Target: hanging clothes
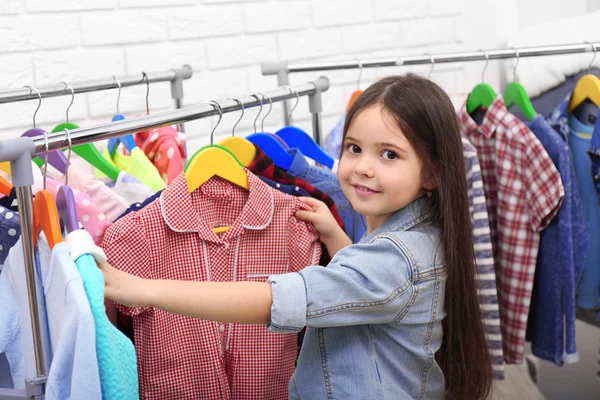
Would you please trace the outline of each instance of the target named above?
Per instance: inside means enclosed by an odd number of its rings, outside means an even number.
[[[268,275],[296,271],[318,262],[320,254],[319,235],[313,226],[294,217],[295,211],[309,208],[297,199],[273,189],[247,170],[249,191],[214,176],[191,194],[188,190],[185,175],[181,174],[162,193],[160,198],[139,211],[125,216],[107,230],[102,244],[110,263],[118,269],[146,278],[209,281],[249,281],[265,282]],[[220,323],[174,315],[154,308],[131,308],[118,306],[121,311],[133,316],[135,340],[140,376],[140,397],[146,399],[172,399],[191,398],[214,399],[246,399],[250,398],[287,399],[287,386],[293,372],[297,351],[296,335],[278,335],[267,332],[265,326]],[[217,235],[210,228],[225,224],[232,225],[227,232]]]
[[[75,265],[70,258],[69,249],[66,243],[58,243],[51,251],[44,237],[39,237],[36,255],[36,284],[41,338],[43,344],[47,375],[45,398],[49,400],[77,399],[102,400],[95,344],[95,327],[89,304],[86,297],[82,282]],[[4,305],[0,310],[0,352],[6,352],[11,368],[15,388],[24,389],[25,380],[36,376],[34,352],[25,274],[22,243],[20,239],[10,252],[0,276],[0,302]]]
[[[108,179],[104,182],[112,191],[126,200],[129,204],[143,201],[154,194],[155,191],[130,174],[122,171],[118,175],[118,180],[114,182]]]
[[[186,156],[184,145],[183,135],[172,126],[168,126],[138,133],[134,136],[137,146],[141,148],[150,161],[154,164],[164,182],[168,184],[174,180],[184,169]]]
[[[343,222],[345,231],[355,244],[364,236],[366,230],[366,220],[364,216],[356,212],[343,192],[337,175],[330,170],[310,165],[307,160],[299,149],[289,149],[288,152],[293,158],[292,164],[287,172],[291,175],[301,179],[330,196],[336,205],[338,211]]]
[[[500,315],[498,303],[496,273],[494,262],[486,201],[480,166],[475,147],[463,137],[462,140],[467,178],[471,219],[473,226],[474,253],[477,270],[478,295],[492,363],[494,378],[499,380],[504,379],[504,360],[502,348],[502,339]]]
[[[111,156],[107,146],[102,154],[106,160],[121,171],[128,173],[136,178],[141,182],[146,185],[154,191],[156,191],[164,189],[166,185],[157,170],[141,149],[137,147],[133,149],[130,156],[124,155],[117,151]],[[96,177],[102,179],[106,176],[101,172],[96,170]]]
[[[541,144],[531,131],[507,110],[501,96],[497,96],[486,112],[481,125],[477,124],[466,110],[466,102],[458,113],[461,131],[476,148],[480,163],[489,217],[495,263],[497,267],[498,293],[502,326],[503,351],[506,363],[522,363],[523,359],[527,322],[539,243],[539,232],[544,229],[556,215],[565,193],[559,173]]]
[[[600,194],[600,128],[595,128],[593,134],[588,153],[591,159],[592,168],[592,174],[595,186],[598,193]],[[600,111],[597,116],[597,121],[600,116]]]
[[[559,132],[568,143],[571,150],[577,181],[590,230],[590,241],[583,274],[578,287],[577,306],[586,309],[597,310],[599,305],[599,294],[600,290],[597,277],[600,269],[600,207],[599,195],[595,188],[592,173],[592,163],[588,154],[592,144],[591,140],[585,137],[593,134],[594,128],[581,123],[575,118],[568,116],[568,104],[570,100],[570,94],[552,111],[547,121]]]
[[[346,113],[343,113],[336,124],[332,129],[329,134],[326,138],[324,143],[323,148],[329,155],[335,159],[339,159],[341,154],[341,150],[343,135],[343,130],[345,122],[346,117]]]
[[[260,179],[269,186],[282,192],[295,197],[304,196],[310,197],[310,194],[303,189],[297,186],[278,183],[265,177],[260,176],[259,179]]]
[[[79,167],[72,163],[68,168],[68,183],[71,188],[87,194],[93,201],[103,212],[108,221],[113,221],[127,209],[129,204],[125,199],[114,192],[101,181],[93,176],[82,171]],[[60,174],[53,177],[59,184],[65,184],[65,176]]]
[[[2,207],[9,210],[14,212],[18,212],[18,209],[16,193],[16,189],[14,186],[11,190],[9,195],[4,197],[0,198],[0,207]]]
[[[256,157],[248,167],[249,170],[256,175],[263,176],[276,182],[296,186],[302,188],[313,197],[324,202],[328,207],[336,220],[341,227],[344,228],[343,222],[340,216],[335,203],[329,196],[303,180],[292,176],[283,169],[276,166],[271,158],[256,145]]]
[[[19,213],[8,210],[4,207],[0,206],[0,271],[5,260],[7,257],[10,250],[16,243],[19,239],[21,231]]]
[[[90,306],[94,321],[99,374],[103,399],[110,400],[116,399],[129,400],[139,400],[139,392],[137,363],[135,349],[132,342],[113,326],[106,315],[104,301],[104,276],[95,262],[106,262],[106,257],[101,248],[97,247],[89,233],[83,230],[77,230],[68,234],[66,241],[70,249],[72,258],[81,277]]]
[[[545,120],[542,116],[538,115],[530,122],[525,122],[544,147],[560,174],[565,193],[562,205],[557,216],[540,235],[540,244],[536,267],[531,304],[528,320],[527,340],[532,342],[532,352],[538,357],[561,366],[566,362],[570,363],[578,361],[575,331],[575,307],[576,289],[585,265],[585,258],[589,245],[589,227],[586,220],[581,197],[577,184],[568,145],[561,137]]]
[[[89,195],[80,191],[75,189],[73,190],[77,214],[79,218],[79,223],[85,230],[91,234],[96,244],[100,244],[105,231],[111,224],[102,210],[98,207],[96,205]],[[46,183],[46,189],[55,199],[62,184],[50,178],[47,178]]]

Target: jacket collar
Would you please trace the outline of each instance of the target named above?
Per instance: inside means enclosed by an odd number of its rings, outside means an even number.
[[[466,107],[466,102],[460,110],[458,116],[462,129],[465,134],[469,134],[475,131],[481,133],[487,138],[491,138],[503,119],[508,113],[505,105],[502,96],[498,95],[488,109],[483,120],[481,125],[478,125],[469,114]]]
[[[385,220],[383,224],[376,229],[370,234],[364,236],[361,242],[367,242],[379,235],[386,232],[403,231],[409,230],[416,225],[431,218],[434,215],[430,205],[430,199],[424,196],[419,198],[397,211]]]
[[[306,180],[308,173],[309,169],[309,165],[306,159],[300,149],[294,148],[288,150],[288,154],[294,158],[287,172],[291,175]]]
[[[204,218],[194,208],[192,198],[196,196],[205,196],[202,187],[189,194],[184,173],[180,174],[162,193],[160,197],[161,214],[169,228],[176,232],[197,232],[201,239],[218,243],[223,243],[240,234],[246,229],[259,230],[267,228],[272,220],[274,209],[274,201],[272,189],[253,174],[244,168],[248,177],[249,189],[248,198],[239,216],[233,223],[228,231],[221,235],[215,234]],[[221,179],[213,177],[208,183],[218,190],[222,184],[223,192],[227,192],[227,185],[234,185],[227,182],[210,182],[214,179]]]

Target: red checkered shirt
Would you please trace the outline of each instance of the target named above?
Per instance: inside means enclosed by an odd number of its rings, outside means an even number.
[[[321,250],[318,233],[312,225],[296,219],[295,211],[309,207],[296,198],[273,189],[247,170],[249,191],[231,184],[219,177],[213,177],[190,195],[183,172],[165,189],[158,200],[139,211],[130,213],[111,226],[104,235],[103,248],[111,264],[119,269],[144,278],[201,281],[250,281],[265,282],[269,275],[301,271],[305,266],[317,264]],[[287,389],[297,354],[297,335],[271,334],[263,325],[226,324],[180,316],[152,308],[130,308],[118,305],[120,311],[133,316],[135,340],[138,360],[141,399],[288,399]],[[232,225],[224,234],[215,234],[211,227]]]
[[[458,115],[462,132],[476,148],[479,157],[488,210],[497,278],[504,356],[507,363],[523,363],[523,358],[527,322],[539,243],[539,232],[544,229],[556,215],[562,202],[564,191],[560,175],[541,143],[527,127],[506,109],[502,97],[498,96],[489,108],[481,125],[474,121],[463,106]]]
[[[276,166],[271,158],[261,149],[256,145],[256,157],[248,167],[254,174],[265,177],[276,182],[283,184],[295,186],[302,188],[314,198],[322,201],[327,205],[340,227],[344,227],[343,222],[340,216],[335,203],[331,197],[303,180],[289,174],[283,169]]]

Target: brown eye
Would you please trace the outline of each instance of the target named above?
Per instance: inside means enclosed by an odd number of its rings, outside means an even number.
[[[398,158],[398,156],[395,152],[387,150],[382,153],[382,157],[386,160],[393,160]]]
[[[355,154],[359,154],[361,151],[360,147],[354,144],[350,144],[348,145],[347,146],[347,150],[351,153]]]

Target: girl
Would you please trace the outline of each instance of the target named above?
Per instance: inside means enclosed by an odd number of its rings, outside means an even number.
[[[476,292],[472,231],[461,139],[453,105],[444,91],[429,80],[410,74],[381,79],[365,91],[350,109],[346,120],[338,173],[342,189],[354,208],[366,217],[368,228],[366,236],[358,243],[353,245],[324,204],[311,198],[302,198],[313,210],[297,212],[297,218],[313,223],[333,259],[327,267],[310,266],[298,273],[270,276],[267,282],[210,282],[145,280],[125,273],[105,264],[100,265],[106,280],[106,297],[127,306],[153,307],[178,314],[215,321],[260,324],[277,333],[295,333],[308,326],[295,372],[289,384],[289,397],[295,399],[443,399],[485,399],[490,391],[492,372]]]

